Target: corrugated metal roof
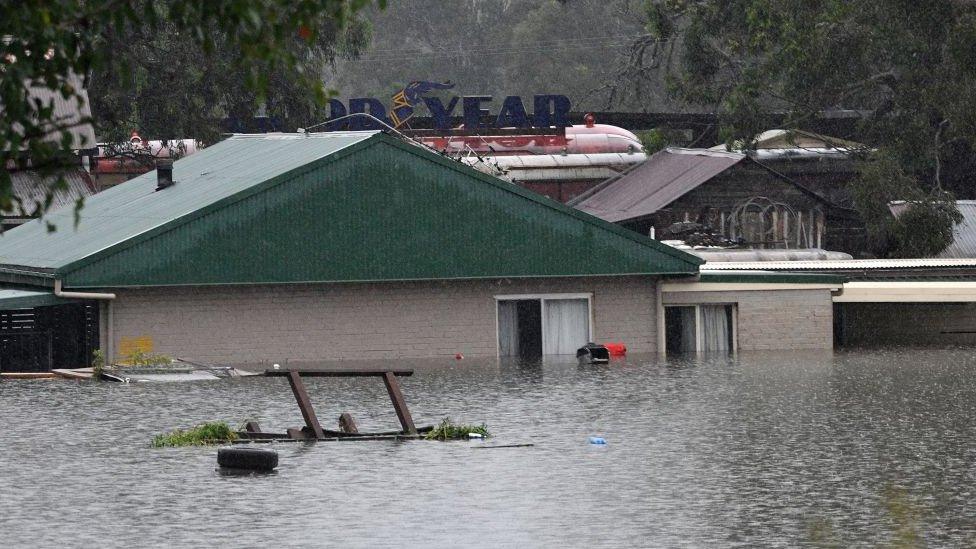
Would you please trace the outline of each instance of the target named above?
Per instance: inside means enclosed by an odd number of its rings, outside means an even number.
[[[815,248],[805,249],[749,249],[695,248],[678,246],[678,249],[682,249],[710,262],[759,262],[782,261],[804,261],[849,260],[853,259],[852,255],[843,252],[829,251]]]
[[[41,223],[31,222],[0,237],[0,273],[31,271],[62,277],[66,287],[99,287],[210,284],[359,281],[646,274],[694,274],[700,259],[479,172],[420,147],[374,132],[235,136],[175,163],[173,187],[156,192],[156,173],[147,174],[91,197],[76,229],[64,215],[54,214],[60,230],[49,234]]]
[[[756,136],[755,141],[752,145],[755,151],[772,150],[794,150],[799,151],[808,150],[822,152],[834,151],[846,154],[854,150],[862,150],[866,148],[864,144],[797,129],[773,129],[767,130]],[[726,151],[728,146],[722,144],[710,148],[709,150]]]
[[[645,162],[574,204],[576,208],[611,222],[618,222],[650,215],[747,157],[743,154],[699,149],[668,148],[653,155]]]
[[[0,310],[6,310],[21,309],[69,303],[74,300],[57,298],[51,291],[40,291],[17,289],[4,289],[0,288]]]
[[[707,272],[703,270],[699,277],[699,282],[736,283],[812,284],[841,284],[846,281],[843,275],[830,274],[806,273],[790,273],[770,271],[754,270],[730,271],[715,271]]]
[[[93,128],[91,123],[78,123],[83,119],[91,119],[91,113],[87,90],[83,88],[83,83],[77,75],[71,74],[68,79],[69,83],[76,89],[83,98],[82,103],[73,97],[67,100],[58,92],[45,87],[28,87],[28,95],[31,100],[40,100],[44,106],[49,104],[53,105],[53,119],[62,125],[74,125],[68,130],[73,139],[71,149],[91,148],[96,146],[96,140]]]
[[[701,271],[740,270],[774,270],[819,271],[877,269],[899,269],[956,267],[961,268],[976,267],[976,259],[950,258],[924,258],[922,259],[873,259],[851,260],[797,261],[728,262],[714,262],[710,261],[701,266]]]
[[[36,171],[20,171],[11,173],[11,177],[13,194],[22,200],[22,207],[28,216],[45,203],[47,193],[60,176],[64,178],[65,188],[56,188],[52,194],[52,200],[48,209],[52,212],[61,208],[73,208],[77,199],[91,197],[95,192],[94,185],[88,173],[81,168],[77,168],[53,174],[47,174],[43,175]],[[21,217],[21,211],[0,213],[8,217]]]
[[[962,221],[953,227],[953,243],[936,256],[940,258],[976,258],[976,200],[957,200],[956,205],[963,217]],[[895,216],[900,215],[906,208],[908,204],[904,201],[896,201],[889,204],[889,208]]]
[[[41,220],[32,221],[0,235],[0,264],[28,266],[45,269],[59,269],[206,207],[258,184],[369,138],[374,132],[301,134],[237,135],[174,163],[174,186],[157,192],[157,179],[154,171],[96,194],[86,201],[79,224],[75,227],[73,211],[56,211]],[[48,232],[45,221],[56,225],[57,231]]]

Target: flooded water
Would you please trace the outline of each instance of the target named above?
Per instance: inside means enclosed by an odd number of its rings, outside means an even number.
[[[186,383],[94,384],[60,381],[0,381],[0,529],[5,546],[131,546],[554,547],[604,547],[911,546],[970,546],[976,543],[976,350],[901,350],[826,354],[742,354],[737,357],[670,359],[635,357],[605,366],[578,366],[570,361],[523,366],[478,360],[396,363],[418,369],[402,386],[417,424],[432,424],[447,416],[470,423],[486,423],[495,436],[490,442],[358,442],[274,445],[281,458],[276,475],[232,478],[215,472],[216,448],[149,449],[152,435],[216,418],[234,424],[257,418],[267,431],[302,424],[287,383],[283,379],[255,378]],[[397,423],[382,383],[374,379],[344,380],[316,378],[306,382],[321,421],[332,426],[341,411],[351,412],[362,430],[395,428]],[[482,448],[490,444],[535,443],[529,448]],[[587,443],[594,434],[606,438],[606,447]]]

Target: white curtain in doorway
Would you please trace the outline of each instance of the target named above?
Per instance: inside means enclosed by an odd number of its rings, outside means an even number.
[[[704,305],[700,306],[702,321],[702,335],[703,351],[729,351],[729,334],[730,328],[728,318],[726,305]]]
[[[575,354],[576,350],[588,342],[589,334],[589,312],[588,299],[545,299],[544,304],[544,316],[543,353],[548,355],[555,354]]]
[[[499,352],[500,356],[515,356],[519,354],[518,343],[517,316],[517,301],[498,301],[498,326]]]

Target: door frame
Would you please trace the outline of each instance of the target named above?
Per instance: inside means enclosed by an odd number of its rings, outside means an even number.
[[[508,294],[494,295],[494,306],[496,341],[496,357],[501,358],[500,351],[500,336],[498,312],[498,301],[509,301],[536,300],[540,301],[541,313],[541,329],[542,337],[545,338],[546,328],[546,308],[545,301],[550,300],[573,300],[586,299],[588,309],[588,331],[587,338],[588,342],[592,342],[594,329],[593,293],[547,293],[525,294]],[[542,344],[545,349],[545,340]]]
[[[674,307],[694,307],[695,311],[695,353],[702,353],[706,351],[702,350],[703,345],[702,324],[703,318],[701,308],[703,306],[717,306],[732,307],[731,322],[731,330],[732,346],[729,352],[736,353],[738,350],[738,304],[735,302],[715,302],[717,303],[706,302],[686,303],[676,302],[672,303],[663,304],[663,309]],[[667,345],[667,341],[663,341],[662,349],[666,352]]]

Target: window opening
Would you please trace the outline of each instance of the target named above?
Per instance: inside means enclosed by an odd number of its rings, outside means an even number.
[[[708,352],[729,352],[735,350],[735,326],[734,305],[722,304],[714,305],[701,305],[665,306],[665,350],[669,353]]]

